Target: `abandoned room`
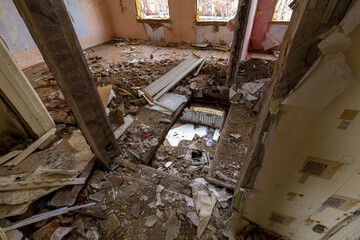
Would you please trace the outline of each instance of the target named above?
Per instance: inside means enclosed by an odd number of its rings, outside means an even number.
[[[0,240],[135,239],[263,240],[270,239],[315,240],[360,240],[360,101],[356,100],[360,92],[360,0],[0,0]]]

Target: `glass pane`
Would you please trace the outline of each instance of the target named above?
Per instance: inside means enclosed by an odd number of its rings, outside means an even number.
[[[140,17],[143,19],[166,19],[170,18],[168,0],[138,0],[140,9]]]
[[[294,0],[278,0],[276,5],[272,21],[290,21],[292,13],[292,9],[289,6],[289,4]]]
[[[238,4],[238,0],[198,0],[198,5],[197,3],[199,19],[201,21],[227,21],[231,19],[236,15],[237,11]]]

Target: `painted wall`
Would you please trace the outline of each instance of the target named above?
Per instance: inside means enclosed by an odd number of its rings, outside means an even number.
[[[129,39],[136,39],[156,41],[162,41],[174,43],[179,43],[183,42],[192,43],[202,43],[206,42],[229,45],[232,40],[233,33],[228,30],[225,26],[220,26],[216,28],[213,26],[201,26],[195,24],[196,6],[196,0],[169,0],[170,15],[171,23],[154,23],[150,24],[146,23],[141,23],[136,20],[136,9],[135,0],[122,0],[121,2],[113,0],[107,0],[113,28],[114,36],[118,38]]]
[[[26,26],[16,8],[12,0],[1,0],[0,5],[0,35],[4,40],[7,44],[11,53],[23,50],[26,48],[35,46],[36,45],[31,36]],[[89,34],[89,30],[83,13],[78,0],[64,0],[67,9],[73,24],[76,32],[78,36]]]
[[[251,36],[250,45],[250,49],[255,50],[264,50],[262,43],[266,37],[266,33],[268,33],[281,44],[284,35],[287,28],[287,23],[279,23],[271,22],[274,11],[275,10],[276,0],[258,0],[258,3],[255,17],[252,31]],[[280,46],[274,48],[271,50],[279,50]]]
[[[360,63],[357,58],[360,54],[360,25],[355,26],[360,23],[360,19],[356,17],[360,9],[360,1],[357,1],[357,7],[352,8],[341,24],[341,28],[333,29],[319,45],[323,56],[318,60],[304,77],[297,87],[285,100],[279,109],[276,122],[272,124],[264,140],[265,150],[264,162],[257,178],[255,189],[246,196],[243,203],[243,216],[264,228],[291,239],[307,240],[322,239],[334,232],[342,224],[347,224],[357,217],[353,213],[360,208],[360,103],[358,99],[360,88]],[[329,239],[344,239],[345,234],[352,237],[354,233],[340,231]],[[324,225],[327,229],[323,233],[312,230],[318,224]],[[357,231],[358,227],[348,227],[353,231]]]
[[[112,28],[107,7],[106,2],[101,0],[63,0],[67,8],[82,47],[85,49],[107,41],[112,37]],[[0,35],[5,41],[15,59],[21,68],[25,68],[44,61],[31,36],[11,0],[0,0]]]

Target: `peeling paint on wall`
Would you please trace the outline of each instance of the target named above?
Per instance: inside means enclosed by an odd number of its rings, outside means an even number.
[[[229,31],[226,26],[218,26],[217,32],[214,28],[214,26],[195,26],[196,30],[196,38],[195,42],[198,43],[209,43],[220,44],[230,46],[231,43],[233,39],[233,32]]]
[[[164,39],[164,25],[163,27],[161,23],[152,23],[154,24],[148,23],[144,23],[144,25],[148,38],[149,41],[163,41]],[[159,25],[161,26],[158,26]]]

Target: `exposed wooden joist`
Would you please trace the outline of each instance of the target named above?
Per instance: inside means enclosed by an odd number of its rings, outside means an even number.
[[[327,24],[322,24],[321,21],[331,0],[316,1],[310,0],[297,1],[289,27],[283,41],[281,51],[271,79],[269,87],[265,93],[262,102],[261,110],[253,133],[252,138],[239,179],[236,188],[237,192],[241,188],[246,188],[250,189],[254,188],[257,175],[262,166],[265,153],[264,145],[262,144],[262,140],[268,129],[271,123],[275,120],[275,116],[270,114],[270,105],[272,101],[281,98],[285,98],[289,92],[293,89],[310,67],[316,60],[318,56],[318,52],[317,45],[320,40],[319,36],[327,31],[333,26],[338,24],[345,14],[347,9],[351,3],[351,0],[343,0],[338,2]]]
[[[164,141],[168,133],[173,125],[184,109],[188,102],[183,102],[185,103],[182,103],[176,111],[176,112],[172,114],[171,121],[166,127],[163,132],[158,141],[158,144],[150,149],[146,155],[143,160],[143,163],[147,165],[151,165],[152,164],[152,160],[156,152],[161,145]]]
[[[65,6],[62,0],[13,0],[18,10],[51,71],[73,113],[79,127],[97,158],[104,166],[109,167],[111,162],[111,158],[118,154],[119,149],[113,133],[110,128],[110,124],[108,120],[103,106],[90,72],[80,44]]]

